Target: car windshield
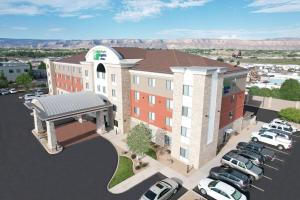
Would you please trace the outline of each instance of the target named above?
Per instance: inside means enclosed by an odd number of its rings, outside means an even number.
[[[239,200],[240,199],[242,195],[239,191],[235,190],[233,194],[232,193],[232,197],[236,200]]]
[[[208,185],[209,188],[214,187],[216,186],[219,181],[215,180],[216,181],[211,181]]]
[[[249,161],[245,164],[247,169],[251,169],[253,167],[253,163],[250,161]]]
[[[157,193],[156,195],[153,191],[149,190],[145,193],[145,197],[146,197],[150,200],[154,200],[157,195]]]

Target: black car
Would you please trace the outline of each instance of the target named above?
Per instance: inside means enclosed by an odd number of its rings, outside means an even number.
[[[231,151],[246,158],[252,161],[253,163],[254,164],[262,168],[264,163],[265,159],[261,154],[258,154],[252,151],[246,150],[233,150]]]
[[[210,170],[210,176],[211,178],[220,180],[232,185],[243,191],[248,191],[248,190],[250,187],[251,182],[249,177],[243,173],[231,168],[227,168],[222,166],[220,167],[215,167]]]
[[[265,148],[265,146],[261,144],[253,142],[248,142],[250,143],[245,142],[241,142],[237,144],[236,148],[239,150],[245,150],[249,151],[262,155],[265,159],[266,160],[273,160],[275,157],[275,152],[269,149]]]

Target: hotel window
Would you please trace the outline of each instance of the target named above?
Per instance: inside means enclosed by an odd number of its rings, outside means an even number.
[[[155,96],[151,95],[150,96],[149,94],[148,99],[149,104],[155,104]]]
[[[88,70],[85,70],[85,75],[87,78],[88,74]]]
[[[114,103],[113,106],[113,111],[117,112],[115,111],[117,111],[117,107]]]
[[[148,78],[148,86],[151,87],[155,87],[155,82],[156,82],[154,78]]]
[[[152,121],[156,120],[155,119],[155,113],[151,112],[149,112],[148,115],[148,119]]]
[[[134,107],[134,113],[137,117],[138,116],[140,115],[140,111],[139,107]]]
[[[76,67],[72,67],[73,71],[74,74],[76,70]]]
[[[89,83],[86,83],[86,89],[89,89]]]
[[[138,91],[134,91],[134,98],[135,100],[139,100],[140,98],[139,92]]]
[[[232,119],[234,114],[233,113],[231,110],[229,113],[229,118]]]
[[[78,68],[78,73],[81,74],[81,68]]]
[[[173,81],[171,80],[166,80],[166,89],[169,90],[173,90]]]
[[[97,85],[97,91],[100,92],[101,90],[101,86],[99,85]]]
[[[133,83],[135,84],[139,84],[139,76],[135,75],[133,75]]]
[[[171,127],[172,125],[172,118],[166,117],[165,119],[165,123],[166,125]]]
[[[70,71],[70,66],[67,66],[68,71]]]
[[[182,126],[181,127],[181,136],[188,137],[189,137],[190,133],[190,129],[186,127]]]
[[[166,108],[169,109],[173,109],[173,101],[170,99],[166,99]]]
[[[105,79],[105,73],[102,72],[102,79]]]
[[[116,93],[115,89],[112,89],[112,96],[115,97],[116,97]]]
[[[97,74],[97,77],[99,80],[100,76],[100,72],[95,73]]]
[[[104,85],[102,88],[102,92],[105,93],[106,93],[106,87]]]
[[[115,74],[111,74],[111,82],[115,83],[116,81],[116,75]]]
[[[188,150],[184,148],[180,147],[180,156],[187,159],[188,157]]]
[[[182,106],[182,116],[184,116],[190,118],[191,116],[191,108],[184,106]]]
[[[186,96],[192,96],[192,87],[188,85],[183,85],[183,95]]]
[[[233,103],[235,101],[235,97],[234,93],[231,97],[231,102]]]

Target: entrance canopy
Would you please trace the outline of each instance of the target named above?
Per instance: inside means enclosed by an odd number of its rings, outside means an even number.
[[[63,118],[70,117],[82,114],[89,112],[95,112],[103,109],[112,106],[105,98],[104,96],[87,91],[82,92],[57,95],[48,96],[35,98],[32,102],[32,106],[36,111],[37,117],[43,121],[47,121],[51,120],[51,121]]]

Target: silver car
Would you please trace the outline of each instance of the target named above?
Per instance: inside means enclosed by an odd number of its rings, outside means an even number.
[[[171,198],[173,194],[174,194],[178,191],[179,187],[179,185],[175,180],[168,178],[165,179],[156,183],[155,185],[151,186],[149,190],[143,194],[140,200],[166,200]]]

